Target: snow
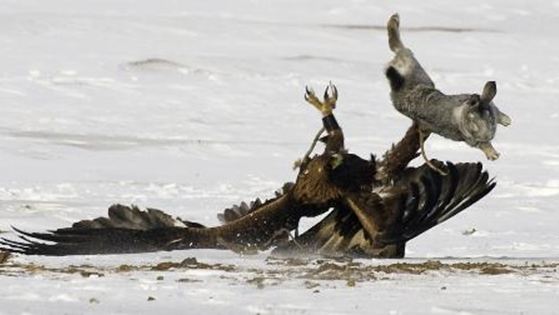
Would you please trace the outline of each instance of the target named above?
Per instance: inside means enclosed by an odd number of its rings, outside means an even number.
[[[444,92],[480,92],[486,80],[498,81],[496,104],[514,120],[510,128],[499,128],[494,145],[502,155],[496,162],[483,161],[486,168],[497,178],[498,187],[486,198],[458,216],[409,243],[405,262],[420,264],[429,259],[446,263],[477,261],[510,265],[539,265],[533,270],[494,275],[459,270],[445,271],[435,270],[419,274],[395,273],[350,285],[342,280],[315,280],[320,286],[309,289],[304,278],[290,277],[249,281],[274,268],[266,261],[267,253],[244,257],[220,251],[195,251],[122,256],[45,258],[16,256],[11,261],[21,267],[0,266],[0,314],[127,314],[156,312],[206,314],[360,314],[365,312],[397,314],[553,314],[559,293],[559,276],[551,266],[559,261],[558,213],[559,187],[559,107],[555,104],[559,89],[558,1],[386,1],[280,0],[137,1],[2,0],[0,10],[0,230],[8,231],[12,225],[33,231],[65,226],[76,220],[104,215],[108,206],[116,202],[163,209],[172,214],[208,224],[217,224],[216,212],[232,204],[257,197],[270,197],[285,181],[293,180],[292,162],[303,155],[320,124],[320,116],[302,100],[305,84],[321,91],[331,79],[341,92],[336,114],[352,151],[363,156],[383,153],[405,130],[410,122],[391,107],[382,69],[390,56],[383,26],[392,12],[400,12],[404,40]],[[480,151],[434,136],[427,144],[428,155],[444,160],[473,161],[485,159]],[[114,271],[119,265],[154,265],[166,261],[178,262],[191,256],[206,264],[232,264],[237,270],[188,269]],[[103,277],[51,269],[88,265]],[[359,261],[363,265],[391,264],[395,261]],[[29,271],[30,263],[50,270]]]

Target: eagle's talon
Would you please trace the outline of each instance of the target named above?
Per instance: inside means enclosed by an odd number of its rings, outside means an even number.
[[[325,101],[329,100],[330,96],[329,97],[329,92],[330,86],[327,86],[324,92],[323,98]]]
[[[304,96],[311,98],[317,98],[315,94],[315,92],[313,88],[307,86],[305,87],[306,91],[306,95]]]
[[[318,98],[317,98],[313,89],[306,86],[305,88],[306,92],[304,97],[307,102],[320,109],[319,106],[321,103]]]
[[[335,108],[338,97],[338,92],[336,86],[330,82],[329,81],[329,85],[326,88],[324,94],[324,101],[325,105],[326,105],[333,109]]]

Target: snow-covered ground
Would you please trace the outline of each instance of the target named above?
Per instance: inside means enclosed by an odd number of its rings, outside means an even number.
[[[336,115],[346,134],[348,147],[357,154],[381,153],[404,133],[410,122],[391,107],[382,68],[390,56],[383,26],[391,13],[400,12],[404,39],[442,90],[451,93],[480,91],[486,80],[498,81],[497,105],[514,119],[511,128],[499,128],[494,145],[503,155],[497,162],[483,162],[499,184],[492,194],[458,216],[409,243],[406,262],[414,264],[412,270],[392,265],[398,272],[371,269],[394,261],[325,262],[318,260],[285,263],[266,260],[267,253],[245,257],[226,252],[198,251],[116,256],[47,258],[16,256],[0,269],[0,314],[166,313],[197,314],[350,314],[373,313],[406,314],[557,314],[559,245],[559,108],[556,101],[559,94],[559,1],[378,1],[240,0],[230,1],[0,0],[0,231],[9,231],[11,224],[31,231],[66,226],[75,220],[103,215],[112,202],[163,208],[169,213],[208,224],[218,224],[215,213],[231,204],[258,196],[267,197],[285,181],[293,180],[292,162],[303,154],[320,124],[320,116],[302,100],[305,84],[321,90],[331,79],[341,92]],[[433,136],[426,147],[430,156],[451,161],[483,161],[482,152]],[[195,256],[199,264],[150,269],[162,262],[178,262]],[[426,260],[439,261],[444,265],[416,273]],[[331,263],[346,268],[329,278]],[[462,262],[481,262],[472,268],[459,268]]]

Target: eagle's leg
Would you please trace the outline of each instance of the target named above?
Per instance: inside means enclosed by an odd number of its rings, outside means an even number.
[[[447,174],[446,172],[437,167],[431,163],[426,154],[424,145],[426,138],[425,134],[426,132],[420,129],[419,132],[419,139],[421,151],[421,154],[426,164],[427,165],[432,169],[438,173],[444,176],[448,175]]]
[[[337,88],[330,82],[325,90],[323,99],[325,101],[320,101],[311,88],[306,88],[305,100],[316,108],[321,112],[324,127],[328,133],[326,145],[325,153],[333,155],[340,153],[344,150],[344,140],[343,133],[333,114],[333,110],[335,109],[338,96]]]

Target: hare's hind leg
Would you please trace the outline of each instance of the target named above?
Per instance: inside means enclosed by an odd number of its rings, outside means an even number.
[[[404,48],[404,46],[401,40],[400,36],[399,25],[400,23],[399,19],[399,15],[396,13],[391,16],[387,24],[388,38],[389,46],[392,51],[396,53],[400,50]]]

